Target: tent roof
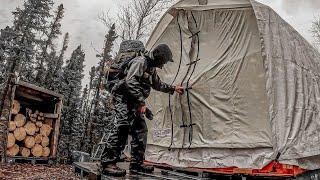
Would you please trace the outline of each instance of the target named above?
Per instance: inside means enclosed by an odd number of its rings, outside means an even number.
[[[192,10],[205,10],[221,8],[234,8],[247,7],[251,7],[251,4],[249,0],[181,0],[175,5],[171,8],[177,9]]]
[[[174,18],[175,11],[178,10],[190,10],[199,11],[215,9],[224,9],[243,8],[252,7],[250,0],[180,0],[180,1],[170,8],[160,20],[159,22],[152,33],[146,45],[147,50],[151,50],[156,42],[165,30],[170,23]]]

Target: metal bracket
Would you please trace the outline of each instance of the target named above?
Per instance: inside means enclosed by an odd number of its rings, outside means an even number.
[[[198,62],[199,61],[201,60],[199,59],[196,60],[191,62],[185,65],[189,66],[194,64]]]

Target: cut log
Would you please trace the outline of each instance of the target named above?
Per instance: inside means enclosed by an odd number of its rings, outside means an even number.
[[[33,135],[35,134],[36,130],[36,125],[33,123],[29,121],[29,123],[28,121],[24,127],[26,131],[27,134],[32,136]]]
[[[23,147],[21,148],[20,149],[20,154],[24,157],[29,157],[31,153],[30,150],[30,149]]]
[[[14,131],[16,128],[16,123],[13,121],[9,121],[9,128],[8,126],[9,131]]]
[[[7,144],[7,148],[12,148],[10,147],[14,146],[15,142],[15,138],[13,134],[14,133],[9,133],[8,136]]]
[[[38,116],[36,114],[32,114],[29,116],[35,119],[37,119]]]
[[[37,144],[41,144],[43,136],[41,134],[37,134],[35,137],[35,143]]]
[[[46,118],[53,119],[57,119],[59,116],[59,114],[46,113],[45,112],[43,116]]]
[[[21,107],[19,102],[16,100],[14,100],[12,106],[12,112],[10,112],[14,115],[17,115],[20,111]]]
[[[37,109],[34,114],[36,114],[38,116],[39,115],[39,111]]]
[[[50,126],[51,127],[53,127],[53,119],[47,118],[44,120],[44,123]]]
[[[35,144],[35,138],[32,136],[27,136],[24,140],[25,147],[30,148],[32,148]]]
[[[44,135],[45,136],[49,136],[51,132],[52,128],[48,125],[44,124],[43,125],[40,129],[40,134]]]
[[[31,117],[32,113],[32,110],[28,108],[26,108],[26,112],[28,115],[28,117]]]
[[[49,138],[46,136],[44,136],[43,135],[41,144],[43,147],[47,147],[49,144]]]
[[[43,152],[43,147],[41,145],[37,144],[35,144],[31,151],[32,155],[36,157],[41,157]]]
[[[15,122],[17,127],[21,127],[25,124],[26,120],[26,117],[22,114],[17,114],[14,119],[14,123]]]
[[[41,112],[40,111],[39,116],[43,117],[44,115],[45,114]]]
[[[30,117],[30,121],[35,122],[37,122],[37,118]]]
[[[36,131],[37,133],[41,130],[40,129],[39,127],[36,127]]]
[[[38,127],[42,127],[43,123],[44,122],[38,121],[36,123],[37,128]]]
[[[44,157],[48,157],[50,154],[50,148],[48,147],[44,147],[43,150],[42,156]]]
[[[20,128],[16,128],[14,131],[14,136],[16,140],[20,141],[24,140],[26,136],[26,132],[24,128],[25,127],[18,127]]]
[[[19,149],[20,150],[18,145],[16,144],[13,145],[13,146],[7,149],[7,155],[12,157],[17,155],[19,153]]]

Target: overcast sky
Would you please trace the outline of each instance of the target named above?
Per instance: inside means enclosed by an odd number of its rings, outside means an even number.
[[[86,60],[85,64],[86,66],[85,73],[87,76],[90,67],[96,65],[98,61],[95,57],[96,52],[95,52],[94,48],[101,50],[103,44],[104,36],[108,30],[97,18],[100,13],[110,10],[111,14],[116,14],[117,8],[120,5],[126,2],[126,0],[55,0],[57,6],[61,3],[63,3],[65,8],[65,16],[62,22],[62,29],[63,33],[68,32],[70,33],[70,44],[66,58],[70,57],[71,52],[75,49],[78,44],[82,44],[86,54]],[[299,32],[312,44],[313,39],[310,32],[311,23],[315,18],[315,17],[320,15],[320,0],[259,0],[259,1],[272,7],[277,12]],[[24,0],[0,0],[0,28],[3,28],[8,25],[11,25],[12,19],[11,13],[17,6],[21,6]]]

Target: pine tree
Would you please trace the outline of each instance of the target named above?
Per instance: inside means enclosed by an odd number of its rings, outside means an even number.
[[[49,89],[58,92],[60,92],[61,88],[62,67],[64,62],[63,58],[66,50],[67,50],[69,41],[69,35],[67,32],[64,37],[62,48],[58,57],[56,56],[49,58],[50,60],[48,63],[48,69],[45,80],[45,87]]]
[[[36,46],[40,46],[41,43],[43,43],[41,36],[47,32],[48,26],[48,18],[51,18],[50,11],[53,4],[53,0],[29,0],[24,3],[24,9],[17,8],[13,13],[14,17],[13,29],[15,33],[15,37],[13,39],[13,45],[14,53],[10,54],[9,61],[18,65],[17,70],[20,71],[20,64],[21,66],[21,71],[20,75],[23,80],[32,81],[34,74],[34,58]]]
[[[90,71],[89,73],[90,77],[88,93],[87,97],[85,101],[85,105],[83,111],[85,113],[84,118],[84,123],[85,125],[86,131],[87,133],[88,124],[88,120],[90,112],[90,110],[92,99],[91,97],[94,97],[94,90],[96,78],[96,68],[97,67],[93,66]],[[90,139],[86,133],[82,141],[82,151],[87,152],[89,152],[91,148],[90,147],[91,144]]]
[[[103,131],[106,114],[107,110],[104,103],[108,101],[107,98],[107,92],[104,91],[102,85],[103,87],[103,80],[105,76],[105,72],[104,70],[108,60],[109,62],[113,56],[111,54],[114,43],[114,42],[117,38],[117,36],[115,30],[115,24],[113,24],[105,37],[105,42],[104,46],[103,51],[100,55],[97,55],[97,57],[101,57],[101,59],[97,68],[98,75],[97,80],[95,91],[95,94],[90,107],[88,119],[88,123],[86,131],[86,138],[90,139],[91,144],[86,144],[86,146],[91,147],[99,141],[102,135]],[[90,142],[87,139],[86,142]]]
[[[88,96],[88,86],[87,84],[82,93],[82,95],[80,107],[82,113],[82,117],[85,117],[85,110],[87,103],[86,105],[87,101],[86,103]]]
[[[73,52],[70,59],[66,62],[66,66],[63,68],[62,83],[62,93],[64,96],[64,107],[62,115],[61,135],[59,147],[59,156],[69,158],[73,150],[79,150],[84,128],[81,116],[80,104],[81,100],[81,82],[84,76],[83,73],[85,55],[80,45]]]
[[[43,85],[45,75],[47,71],[50,71],[54,69],[49,69],[53,67],[47,68],[46,69],[46,64],[55,64],[55,62],[51,62],[49,61],[56,60],[55,58],[50,58],[49,55],[50,53],[47,51],[50,49],[54,49],[53,40],[57,38],[61,33],[61,21],[64,15],[64,8],[62,3],[58,7],[57,11],[56,11],[54,19],[49,28],[50,28],[48,33],[47,34],[47,38],[43,43],[41,48],[42,50],[41,54],[37,57],[36,73],[35,82],[39,85]]]
[[[7,79],[8,71],[9,70],[7,58],[9,54],[11,49],[10,48],[14,32],[13,33],[13,29],[8,26],[4,29],[1,29],[0,32],[0,95],[2,91],[4,86],[5,80]]]

